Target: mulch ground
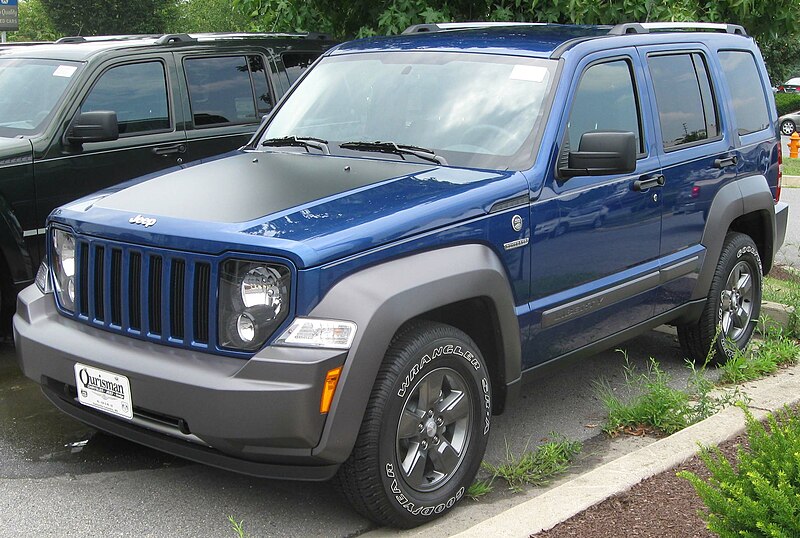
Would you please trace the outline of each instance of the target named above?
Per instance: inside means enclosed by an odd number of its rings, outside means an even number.
[[[683,464],[641,482],[628,491],[605,500],[549,530],[532,535],[537,538],[612,537],[675,538],[711,538],[717,536],[707,530],[705,522],[699,517],[698,512],[704,509],[704,505],[689,482],[675,475],[680,470],[688,470],[704,478],[708,478],[708,472],[698,457],[694,457]],[[719,445],[729,460],[735,461],[737,447],[747,441],[743,435]]]

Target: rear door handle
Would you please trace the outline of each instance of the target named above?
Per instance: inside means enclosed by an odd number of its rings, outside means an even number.
[[[726,157],[722,158],[718,158],[714,160],[714,168],[724,168],[730,166],[734,166],[738,164],[738,159],[736,155]]]
[[[639,179],[633,182],[633,191],[645,191],[651,188],[658,187],[662,187],[665,183],[665,176],[659,174],[654,176],[643,176]]]
[[[155,155],[168,156],[168,155],[185,153],[186,149],[186,144],[175,144],[173,145],[165,146],[161,146],[153,148],[152,151]]]

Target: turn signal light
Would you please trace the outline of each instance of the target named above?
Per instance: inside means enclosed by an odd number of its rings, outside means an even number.
[[[320,404],[320,413],[328,413],[332,402],[342,369],[341,366],[327,372],[323,388]]]

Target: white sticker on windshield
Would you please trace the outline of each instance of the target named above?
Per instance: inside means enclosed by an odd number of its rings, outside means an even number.
[[[56,68],[53,74],[53,76],[69,78],[73,75],[77,68],[76,66],[65,65],[61,65]]]
[[[544,80],[547,73],[547,69],[541,66],[519,65],[515,65],[509,77],[512,80],[518,80],[534,82],[541,82]]]

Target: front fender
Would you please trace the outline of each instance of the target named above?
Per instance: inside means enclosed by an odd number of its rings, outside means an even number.
[[[4,259],[13,284],[30,282],[34,277],[32,261],[23,238],[23,232],[18,220],[12,211],[10,206],[4,198],[0,197],[0,253],[2,257],[0,264]]]
[[[368,268],[350,276],[337,283],[311,312],[310,317],[341,319],[354,321],[358,328],[355,340],[346,360],[337,391],[318,446],[312,454],[333,462],[345,461],[353,448],[378,371],[394,334],[408,320],[439,307],[477,297],[486,298],[494,306],[498,320],[503,357],[498,361],[499,375],[506,386],[514,385],[520,378],[521,358],[519,325],[515,311],[513,298],[504,267],[492,250],[483,245],[462,245],[413,255]]]

